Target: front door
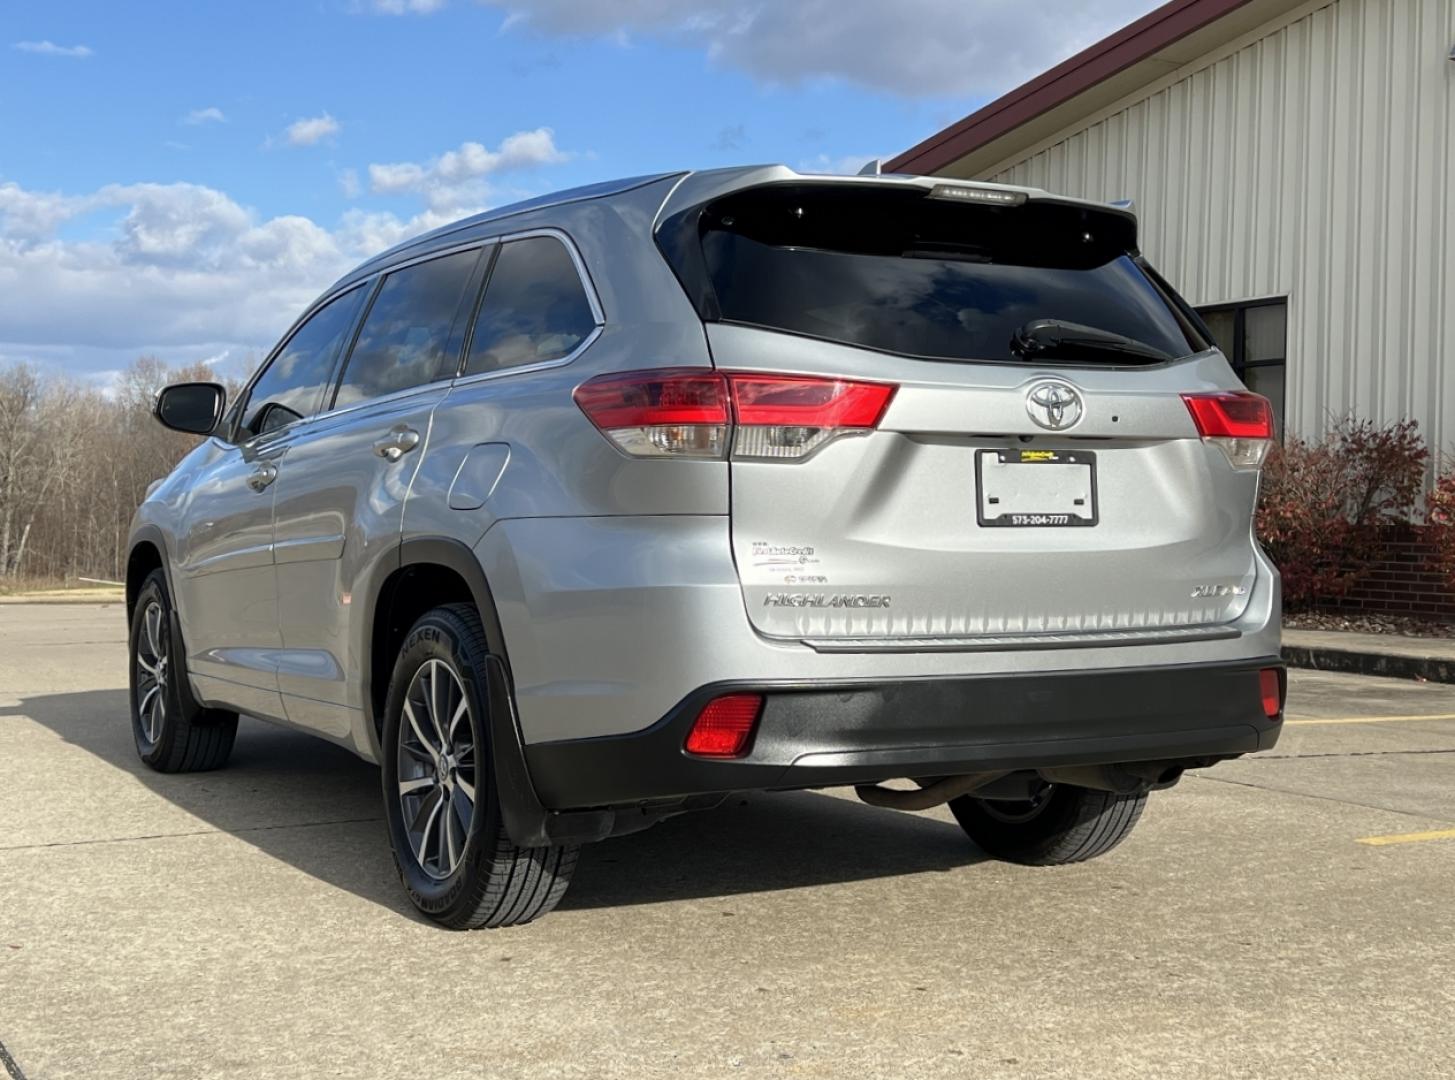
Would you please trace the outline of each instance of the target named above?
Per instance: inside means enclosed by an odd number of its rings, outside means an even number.
[[[291,438],[319,409],[332,383],[340,350],[355,325],[366,290],[358,287],[323,304],[303,320],[267,361],[225,423],[225,433],[208,442],[213,457],[189,492],[178,532],[176,586],[189,670],[200,698],[270,718],[285,719],[276,672],[282,637],[279,630],[274,545],[274,497]]]
[[[331,409],[291,434],[276,486],[274,528],[282,648],[278,654],[278,679],[289,721],[336,740],[349,741],[363,703],[360,674],[368,659],[353,642],[365,640],[353,618],[356,585],[372,577],[380,559],[394,555],[400,535],[405,502],[414,474],[426,452],[433,410],[446,395],[457,366],[466,324],[478,284],[480,249],[471,249],[413,264],[390,273],[381,283],[343,368]]]
[[[181,509],[172,579],[187,655],[187,667],[199,697],[267,716],[277,716],[282,712],[272,655],[281,642],[278,632],[272,543],[273,487],[281,450],[275,441],[239,446],[214,437],[207,445],[208,460],[202,465]]]

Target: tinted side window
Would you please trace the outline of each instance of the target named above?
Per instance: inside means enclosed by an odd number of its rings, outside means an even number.
[[[449,344],[460,304],[480,254],[476,249],[410,266],[387,275],[367,316],[344,372],[334,405],[335,409],[453,375],[458,353],[450,354]]]
[[[554,237],[532,237],[503,244],[485,292],[466,366],[466,374],[475,374],[559,359],[573,352],[596,328],[595,317],[578,273],[566,247]]]
[[[356,288],[325,305],[299,327],[254,385],[244,413],[243,427],[248,435],[276,429],[313,414],[319,409],[332,378],[335,360],[347,334],[352,328],[366,289]]]

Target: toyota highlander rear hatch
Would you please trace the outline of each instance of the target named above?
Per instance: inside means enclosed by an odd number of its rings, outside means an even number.
[[[658,228],[658,242],[704,320],[713,359],[731,406],[731,533],[747,610],[758,631],[830,649],[1010,647],[1227,636],[1256,582],[1251,517],[1266,436],[1259,399],[1230,392],[1238,385],[1190,310],[1138,257],[1135,218],[1117,209],[984,185],[796,180],[737,189],[669,214]]]

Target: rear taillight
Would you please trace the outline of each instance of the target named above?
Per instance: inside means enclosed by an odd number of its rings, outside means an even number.
[[[697,717],[683,747],[689,753],[700,756],[732,758],[742,756],[747,752],[763,705],[763,695],[750,693],[736,693],[717,697],[704,706]]]
[[[884,384],[809,377],[730,374],[729,379],[737,427],[732,456],[744,459],[788,460],[804,458],[829,440],[842,435],[867,432],[876,428],[897,388]]]
[[[788,461],[803,460],[832,439],[876,429],[897,388],[893,385],[820,377],[707,372],[696,369],[667,369],[603,376],[586,382],[575,391],[575,401],[590,420],[620,449],[637,457],[676,457]]]
[[[618,447],[633,456],[650,457],[725,458],[731,433],[729,394],[724,378],[717,373],[683,369],[665,369],[604,376],[588,381],[577,388],[573,398],[590,420]]]
[[[1184,395],[1183,399],[1204,442],[1217,444],[1236,468],[1256,469],[1262,466],[1272,444],[1274,432],[1272,407],[1267,399],[1255,393],[1226,391]]]

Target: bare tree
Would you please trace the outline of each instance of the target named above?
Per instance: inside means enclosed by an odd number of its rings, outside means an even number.
[[[123,373],[109,394],[75,380],[42,377],[33,367],[21,363],[0,368],[0,580],[19,577],[62,578],[80,575],[117,578],[123,573],[128,528],[133,513],[151,483],[168,472],[199,440],[163,428],[150,416],[156,393],[168,382],[216,379],[206,364],[174,371],[155,358],[143,357]]]

